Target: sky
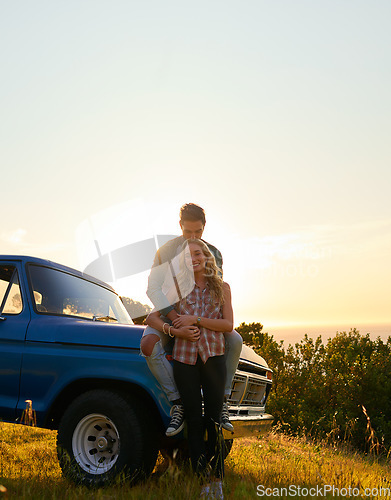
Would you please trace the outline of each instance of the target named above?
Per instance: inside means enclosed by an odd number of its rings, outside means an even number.
[[[1,203],[0,254],[24,254],[47,258],[82,270],[94,256],[93,239],[106,251],[159,234],[179,234],[178,215],[181,204],[194,201],[206,210],[205,239],[220,249],[224,259],[224,279],[231,285],[236,323],[257,321],[269,325],[391,323],[390,285],[391,279],[391,204],[390,199],[391,59],[390,2],[352,0],[208,1],[58,1],[0,2],[0,58],[2,73],[0,84],[0,133]],[[148,271],[113,284],[120,293],[148,304],[145,293]]]

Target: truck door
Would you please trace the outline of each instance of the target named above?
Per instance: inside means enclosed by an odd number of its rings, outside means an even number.
[[[13,421],[15,418],[15,412],[19,394],[20,373],[26,332],[28,324],[30,320],[30,312],[26,297],[20,284],[20,271],[18,271],[19,264],[14,262],[6,263],[2,261],[0,264],[0,420]]]

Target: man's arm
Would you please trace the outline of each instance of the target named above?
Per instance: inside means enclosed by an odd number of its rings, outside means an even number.
[[[170,327],[169,332],[176,337],[184,339],[193,342],[197,341],[200,337],[200,333],[199,328],[193,325],[185,326],[180,328]],[[160,314],[156,311],[149,314],[146,320],[147,325],[152,327],[163,333],[167,334],[167,326],[165,332],[163,329],[164,322],[161,318]]]
[[[171,272],[169,264],[170,260],[174,257],[177,246],[177,238],[173,240],[171,240],[161,247],[156,253],[148,280],[147,295],[153,304],[156,310],[160,311],[160,314],[167,317],[171,320],[174,320],[178,315],[173,306],[173,305],[162,291],[163,284],[168,273]]]
[[[152,267],[148,280],[147,295],[153,304],[156,310],[160,311],[161,314],[168,317],[168,316],[174,309],[173,305],[169,301],[166,296],[162,291],[162,287],[166,274],[170,268],[168,262]]]

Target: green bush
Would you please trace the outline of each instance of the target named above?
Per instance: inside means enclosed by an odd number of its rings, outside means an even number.
[[[339,332],[324,345],[321,338],[312,339],[305,334],[303,339],[293,346],[284,347],[283,341],[278,342],[274,340],[273,336],[263,332],[263,325],[259,323],[246,324],[242,323],[236,330],[243,336],[244,342],[252,347],[265,358],[274,373],[272,390],[269,397],[268,410],[275,418],[275,423],[279,423],[286,431],[295,434],[303,432],[310,435],[331,440],[349,441],[355,447],[368,451],[389,451],[391,447],[391,336],[385,344],[380,338],[373,341],[368,334],[362,336],[355,328],[348,332]]]

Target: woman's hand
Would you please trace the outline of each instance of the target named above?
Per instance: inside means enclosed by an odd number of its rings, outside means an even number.
[[[175,328],[182,328],[180,327],[195,325],[196,321],[197,321],[197,317],[193,315],[179,315],[172,323]]]
[[[183,326],[179,328],[175,328],[175,337],[181,338],[191,342],[195,342],[199,340],[200,336],[200,332],[198,327],[194,326]]]

